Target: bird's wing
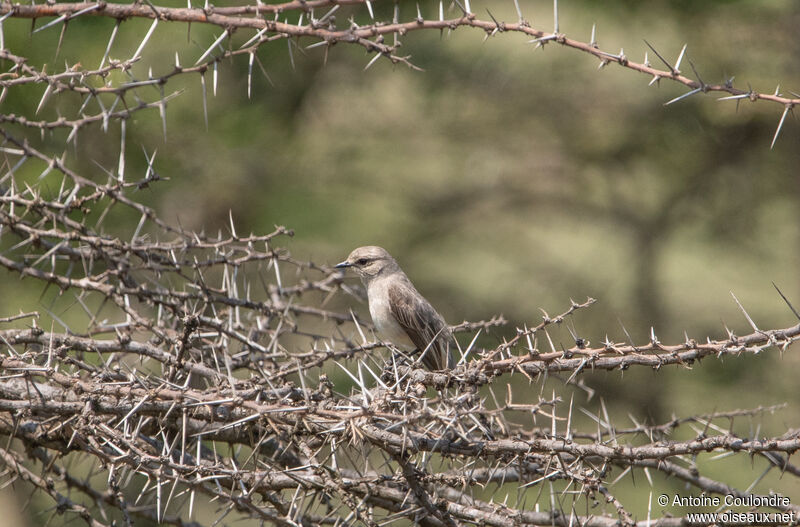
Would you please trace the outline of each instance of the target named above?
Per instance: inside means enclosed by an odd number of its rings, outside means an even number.
[[[451,364],[450,343],[452,336],[449,327],[439,313],[409,284],[401,283],[392,283],[388,288],[389,303],[392,314],[417,348],[422,352],[427,349],[422,359],[423,364],[432,371],[447,368]]]

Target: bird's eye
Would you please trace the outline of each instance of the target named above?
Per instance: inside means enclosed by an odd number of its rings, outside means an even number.
[[[364,258],[362,258],[357,261],[358,266],[359,265],[363,265],[362,266],[367,264],[368,263],[368,259]]]

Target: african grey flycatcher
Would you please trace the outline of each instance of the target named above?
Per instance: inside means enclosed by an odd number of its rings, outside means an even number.
[[[393,258],[385,249],[375,246],[366,246],[355,249],[346,260],[336,265],[336,268],[353,268],[361,278],[367,290],[370,314],[380,337],[404,351],[418,350],[422,355],[422,362],[429,370],[439,370],[452,367],[453,359],[450,347],[453,337],[449,327],[443,318],[417,290]]]

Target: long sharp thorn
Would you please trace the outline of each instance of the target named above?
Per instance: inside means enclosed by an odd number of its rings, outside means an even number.
[[[260,60],[256,54],[255,58],[256,62],[257,63],[265,78],[270,85],[274,87],[274,84],[268,74],[265,68]],[[327,57],[327,47],[326,49],[326,59]]]
[[[51,95],[53,87],[51,84],[48,84],[36,110],[35,114],[38,114]]]
[[[756,332],[762,332],[756,325],[752,319],[746,311],[733,292],[734,291],[730,291],[730,293],[733,298],[745,317],[752,328]]]
[[[132,61],[138,59],[145,46],[149,40],[158,24],[159,20],[158,18],[155,18],[148,31],[134,54],[131,59]]]
[[[1,17],[0,18],[0,50],[5,50],[4,28],[3,23],[7,17],[8,18],[13,12],[13,10],[10,10],[10,11]]]
[[[247,94],[249,100],[251,98],[252,78],[252,74],[254,59],[254,53],[249,54],[248,68],[247,89]]]
[[[111,48],[115,40],[119,28],[121,24],[121,19],[118,19],[113,29],[109,40],[103,57],[100,64],[99,69],[102,69],[105,63],[108,58]]]
[[[365,71],[371,67],[381,56],[381,54],[380,53],[376,53],[375,55],[368,63],[364,68],[364,72]]]
[[[690,60],[689,59],[690,66],[692,69],[701,87],[705,86],[704,82],[697,71],[692,61]]]
[[[558,34],[559,32],[559,27],[558,6],[558,0],[554,0],[554,34]]]
[[[521,23],[520,24],[524,22],[524,18],[521,11],[520,5],[518,0],[514,0],[514,3],[515,7],[518,17],[518,23]]]
[[[215,98],[217,94],[218,76],[218,62],[215,61],[213,66],[212,79],[212,93]]]
[[[291,39],[287,39],[288,50],[290,61],[290,65],[291,63],[292,70],[295,70],[295,65],[293,53],[292,48],[292,41]]]
[[[256,33],[253,37],[240,47],[239,49],[243,49],[248,47],[253,44],[261,38],[264,33],[268,30],[268,28],[264,28]]]
[[[775,143],[780,133],[786,117],[791,109],[791,105],[787,104],[778,125],[771,144],[770,149],[773,149]]]
[[[678,73],[673,66],[669,64],[663,56],[646,40],[644,40],[645,43],[666,66],[670,71],[674,76]]]
[[[165,142],[167,139],[166,109],[166,100],[164,96],[164,88],[162,83],[161,87],[161,99],[159,102],[159,111],[162,123],[162,129]]]
[[[207,132],[209,127],[208,124],[208,119],[207,96],[207,92],[205,78],[205,73],[201,73],[201,82],[203,103],[204,117],[205,125]]]
[[[568,441],[572,439],[571,422],[573,406],[574,394],[575,393],[571,394],[570,403],[567,421],[567,425],[566,438]]]
[[[701,88],[697,88],[690,91],[665,103],[664,102],[664,106],[667,106],[674,103],[698,93],[702,91],[702,89]]]
[[[371,19],[373,20],[375,19],[373,9],[372,4],[370,0],[367,0],[366,3],[369,14]]]
[[[734,95],[723,97],[716,99],[719,101],[733,100],[737,100],[751,97],[749,93],[743,93],[745,94]]]
[[[228,35],[228,31],[226,29],[207,49],[195,63],[196,65],[203,61],[213,50],[216,46],[220,44],[224,38]]]
[[[328,45],[328,42],[324,40],[320,41],[306,46],[306,50]]]
[[[333,13],[334,14],[340,7],[341,6],[337,4],[318,20],[317,19],[317,24],[321,24],[327,21]]]
[[[799,320],[800,318],[800,313],[796,310],[788,299],[782,292],[774,282],[773,281],[773,285],[778,293],[789,307],[790,309]]]
[[[681,51],[673,69],[675,72],[680,73],[680,65],[685,55],[685,52],[687,48],[688,44],[684,44],[684,45]]]
[[[57,45],[57,47],[55,55],[55,59],[57,59],[60,53],[60,51],[67,28],[69,21],[69,17],[68,19],[64,21]]]
[[[66,15],[62,15],[54,20],[37,29],[32,32],[32,34],[35,34],[48,28],[58,24],[67,19],[67,15],[65,14]]]
[[[598,47],[597,46],[596,35],[596,22],[592,27],[591,37],[590,42],[590,46],[594,48]]]
[[[121,129],[120,152],[118,167],[118,173],[117,175],[120,182],[124,182],[125,162],[125,154],[126,132],[126,120],[122,118],[120,123]]]
[[[229,209],[229,220],[231,229],[231,233],[234,239],[238,237],[236,231],[234,222],[232,214],[232,209]]]

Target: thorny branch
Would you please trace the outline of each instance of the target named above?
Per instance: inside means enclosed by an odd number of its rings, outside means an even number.
[[[356,44],[393,61],[407,63],[383,37],[427,29],[481,28],[488,34],[511,30],[532,36],[538,45],[553,41],[637,71],[699,88],[673,65],[664,71],[601,51],[597,46],[532,28],[522,19],[514,24],[480,21],[471,12],[452,19],[379,22],[339,29],[332,13],[342,5],[373,6],[360,0],[315,1],[183,9],[141,4],[0,4],[0,27],[10,18],[53,18],[56,26],[84,16],[216,24],[225,32],[194,65],[139,81],[132,72],[149,35],[126,61],[105,56],[96,70],[78,65],[50,73],[3,47],[0,52],[9,69],[0,74],[1,92],[45,85],[39,108],[61,93],[78,93],[84,105],[74,116],[38,121],[27,115],[0,114],[3,153],[8,161],[0,180],[0,263],[3,285],[22,279],[42,291],[39,301],[25,300],[0,318],[0,486],[22,485],[51,500],[54,514],[95,526],[133,525],[141,519],[179,526],[213,525],[228,517],[284,526],[353,525],[385,526],[403,518],[430,526],[471,525],[684,525],[687,519],[653,504],[645,520],[614,488],[626,476],[650,480],[653,473],[681,481],[695,494],[728,495],[765,501],[766,510],[800,513],[797,503],[786,503],[755,489],[763,475],[773,470],[794,485],[800,469],[790,458],[800,449],[800,428],[776,437],[745,435],[734,425],[781,407],[730,410],[625,428],[561,398],[519,394],[510,381],[537,382],[553,377],[580,386],[589,371],[692,366],[703,359],[795,351],[800,324],[780,329],[760,329],[739,303],[752,329],[747,334],[663,344],[653,332],[648,342],[592,341],[573,333],[568,347],[551,337],[596,302],[590,298],[510,332],[503,317],[453,325],[462,343],[457,367],[445,372],[421,370],[371,335],[369,323],[349,311],[354,289],[329,265],[297,259],[282,247],[292,231],[281,226],[261,235],[238,233],[232,217],[228,232],[210,236],[167,223],[139,200],[138,192],[161,181],[151,159],[141,180],[125,174],[123,154],[118,169],[102,176],[82,174],[65,160],[31,144],[24,132],[66,128],[73,142],[84,125],[120,121],[124,143],[125,122],[137,111],[156,107],[163,113],[171,94],[148,101],[139,89],[165,86],[175,75],[204,74],[224,58],[255,55],[261,46],[278,39],[307,37],[328,48],[337,42]],[[710,477],[699,460],[736,459],[760,474],[748,488]],[[792,106],[799,100],[737,90],[726,84],[701,88]],[[219,45],[238,28],[255,28],[257,36],[237,49]],[[592,427],[577,423],[580,409],[592,418]],[[296,25],[285,21],[290,11],[304,16]],[[489,333],[500,341],[493,345],[477,337]],[[119,233],[105,229],[109,225],[126,225]],[[116,220],[134,215],[135,225]]]
[[[338,43],[356,45],[374,54],[367,67],[382,57],[393,63],[420,69],[408,56],[398,54],[404,37],[415,32],[471,28],[481,30],[489,38],[501,33],[518,33],[530,38],[529,42],[539,47],[551,42],[596,57],[601,68],[612,63],[645,75],[654,83],[663,80],[685,85],[690,91],[666,103],[671,104],[695,94],[717,92],[727,95],[719,100],[767,101],[781,105],[783,111],[772,143],[773,147],[788,114],[800,101],[794,92],[792,98],[781,93],[779,87],[772,94],[734,87],[733,78],[716,84],[703,81],[692,63],[694,79],[683,74],[680,67],[685,56],[686,46],[673,65],[650,43],[645,43],[667,69],[654,67],[646,55],[642,62],[634,61],[622,51],[614,53],[599,48],[593,28],[591,42],[568,37],[558,25],[558,6],[555,2],[555,26],[552,31],[531,27],[516,3],[519,19],[515,22],[498,21],[489,11],[490,20],[483,20],[459,2],[455,2],[459,16],[446,18],[444,4],[439,3],[438,18],[424,17],[418,6],[415,17],[405,21],[400,20],[398,5],[391,20],[377,19],[369,0],[317,0],[222,7],[211,6],[182,8],[158,6],[150,2],[129,4],[102,2],[23,4],[0,2],[0,30],[7,19],[34,19],[51,19],[33,33],[60,26],[63,33],[69,22],[84,17],[105,17],[116,21],[101,64],[96,70],[76,63],[59,72],[49,72],[31,65],[26,57],[11,52],[3,46],[0,55],[11,67],[0,75],[0,101],[5,99],[9,90],[32,84],[47,85],[35,113],[39,113],[53,97],[65,93],[77,93],[85,100],[74,117],[59,116],[56,120],[38,119],[30,115],[0,114],[0,121],[42,130],[69,128],[71,140],[75,140],[78,130],[92,123],[101,123],[105,131],[110,121],[126,121],[137,111],[159,108],[165,132],[167,101],[181,93],[165,94],[165,88],[173,77],[199,73],[205,99],[207,70],[214,70],[214,90],[216,94],[216,69],[219,62],[241,56],[248,60],[248,97],[251,91],[253,64],[258,58],[258,49],[277,40],[290,40],[289,50],[303,39],[311,40],[306,49],[323,47],[325,52]],[[145,79],[135,78],[133,68],[160,22],[218,26],[222,32],[192,66],[181,66],[177,55],[170,71],[156,76],[150,68]],[[131,19],[151,19],[153,23],[130,58],[119,60],[110,56],[120,25]],[[236,31],[256,31],[246,42],[234,41]],[[349,10],[346,25],[333,14],[343,7]],[[153,101],[151,92],[142,92],[142,88],[159,89],[162,95]],[[356,21],[368,12],[368,23]],[[91,103],[97,110],[87,113]]]
[[[739,436],[732,422],[779,408],[762,408],[675,419],[662,425],[619,428],[597,417],[597,433],[577,428],[571,416],[576,409],[558,399],[512,400],[511,386],[504,403],[493,392],[499,380],[518,372],[533,381],[557,373],[569,373],[568,384],[590,371],[691,364],[705,358],[788,350],[800,337],[800,324],[780,330],[753,329],[748,335],[666,345],[653,333],[649,342],[638,344],[607,341],[598,346],[575,334],[573,347],[557,349],[550,334],[595,302],[591,298],[521,329],[495,347],[481,347],[473,335],[504,328],[504,318],[457,324],[453,330],[467,333],[459,365],[446,373],[419,370],[395,354],[386,362],[375,353],[385,345],[367,338],[368,322],[354,318],[337,298],[353,290],[332,267],[294,259],[279,243],[293,232],[281,227],[266,235],[239,235],[232,221],[228,235],[207,236],[169,225],[135,200],[141,182],[94,182],[3,131],[28,163],[43,163],[60,182],[58,190],[23,184],[12,170],[4,178],[0,203],[0,263],[8,273],[57,289],[56,299],[70,300],[69,323],[44,306],[0,318],[0,346],[0,434],[4,435],[2,478],[7,482],[24,482],[53,499],[59,514],[76,515],[90,525],[132,524],[138,516],[181,526],[197,521],[198,493],[224,505],[222,512],[282,525],[332,525],[342,521],[384,526],[402,515],[425,525],[611,525],[636,523],[636,517],[611,490],[616,479],[631,471],[650,471],[681,480],[701,492],[762,499],[769,497],[700,474],[692,460],[708,454],[753,457],[790,478],[800,474],[790,458],[800,447],[800,429],[772,438]],[[122,208],[141,217],[133,233],[114,237],[102,231],[102,221]],[[106,492],[72,469],[82,459],[96,459],[112,483]],[[499,505],[483,497],[489,484],[515,486],[518,502]],[[523,503],[544,491],[552,498],[547,511],[531,511]],[[512,415],[526,415],[552,421],[550,426],[524,425]],[[693,422],[706,430],[695,437],[671,437]],[[328,377],[345,369],[355,385],[350,389]],[[799,512],[796,504],[773,503],[773,510]],[[611,507],[580,513],[598,499]],[[661,525],[678,525],[684,519],[662,516]],[[52,319],[49,331],[40,326],[45,317]],[[147,183],[159,182],[148,168]],[[432,399],[425,387],[437,388]]]

